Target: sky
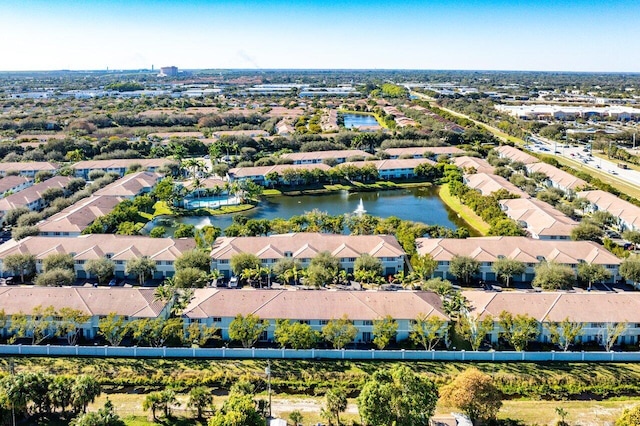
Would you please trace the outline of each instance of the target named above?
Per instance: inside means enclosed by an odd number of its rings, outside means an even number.
[[[143,69],[173,65],[183,69],[422,69],[640,72],[640,0],[385,0],[262,0],[0,0],[0,71],[57,70]]]

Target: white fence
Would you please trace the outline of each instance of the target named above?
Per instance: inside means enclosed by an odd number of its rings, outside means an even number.
[[[167,347],[156,348],[144,347],[78,346],[60,346],[48,345],[44,346],[24,345],[0,345],[0,356],[56,356],[146,358],[245,359],[290,359],[307,360],[316,359],[339,360],[403,360],[426,361],[450,361],[463,362],[467,361],[492,362],[640,362],[640,352],[532,352],[498,351],[479,352],[469,351],[432,351],[410,350],[346,350],[314,349],[304,350],[253,348],[189,348]]]

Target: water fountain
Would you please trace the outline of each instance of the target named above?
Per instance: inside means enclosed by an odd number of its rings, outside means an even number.
[[[361,197],[358,206],[354,212],[357,215],[361,216],[365,214],[367,212],[365,211],[362,199]]]

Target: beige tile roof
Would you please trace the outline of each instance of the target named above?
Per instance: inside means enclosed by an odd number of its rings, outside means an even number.
[[[466,175],[464,179],[466,183],[469,187],[478,191],[483,195],[487,196],[502,189],[506,189],[509,193],[520,196],[522,198],[529,198],[530,196],[525,192],[501,176],[485,173],[475,173],[477,174]]]
[[[640,207],[634,205],[626,201],[621,199],[610,193],[600,190],[595,190],[593,191],[584,191],[577,194],[579,197],[587,199],[592,204],[596,205],[599,210],[604,210],[621,219],[629,226],[639,229],[640,227]]]
[[[547,163],[535,163],[533,164],[528,164],[526,169],[530,172],[539,172],[543,173],[558,186],[563,188],[575,190],[588,186],[587,182],[574,176]]]
[[[397,319],[414,319],[420,314],[448,319],[444,312],[440,298],[433,293],[404,291],[396,292],[373,291],[359,292],[350,291],[258,290],[234,290],[196,289],[193,299],[184,312],[187,318],[232,317],[238,314],[246,315],[252,313],[264,319],[272,319],[327,320],[341,318],[344,314],[351,320],[374,320],[389,315]]]
[[[25,206],[38,200],[41,199],[42,194],[47,188],[56,187],[64,189],[73,177],[61,176],[55,176],[45,181],[34,185],[33,185],[17,193],[8,196],[0,200],[0,211],[5,212],[20,206]]]
[[[332,150],[328,151],[316,151],[310,152],[288,153],[282,154],[281,157],[290,159],[294,161],[302,161],[321,160],[328,159],[347,158],[355,156],[369,157],[372,155],[362,150]]]
[[[14,176],[6,176],[0,179],[0,194],[4,193],[17,187],[25,184],[29,182],[33,182],[33,180],[26,177],[12,175]]]
[[[43,259],[52,253],[75,253],[74,259],[81,260],[87,260],[96,257],[96,251],[107,254],[112,254],[114,259],[128,260],[136,255],[145,256],[157,261],[175,260],[183,252],[195,248],[195,240],[191,238],[152,238],[144,236],[130,236],[107,234],[91,234],[74,237],[50,237],[32,236],[19,241],[10,240],[0,246],[0,259],[4,259],[7,255],[15,253],[32,253],[39,259]]]
[[[26,171],[54,171],[59,169],[59,166],[57,164],[49,162],[0,162],[0,173],[4,174],[13,171],[23,172]]]
[[[357,257],[361,254],[368,253],[376,257],[398,257],[406,254],[393,235],[365,235],[359,236],[313,233],[291,233],[261,237],[220,237],[215,242],[210,256],[215,259],[230,259],[235,253],[254,253],[262,259],[283,258],[285,252],[290,252],[294,258],[308,258],[314,252],[328,251],[338,257]]]
[[[537,256],[542,256],[548,261],[557,261],[561,263],[578,264],[580,259],[590,263],[609,265],[619,265],[622,261],[599,244],[589,241],[549,240],[541,240],[524,237],[503,237],[480,237],[463,239],[423,238],[416,239],[417,251],[420,255],[429,254],[437,261],[449,261],[456,255],[476,257],[485,261],[495,261],[501,256],[518,260],[529,263],[539,263]]]
[[[447,155],[462,154],[465,152],[457,147],[447,146],[439,146],[437,147],[415,147],[393,148],[388,148],[384,150],[384,151],[391,156],[414,155],[413,156],[419,155],[423,155],[426,153],[431,153],[435,155]]]
[[[374,165],[378,171],[405,169],[413,169],[419,165],[425,163],[435,165],[434,161],[424,158],[411,158],[409,159],[394,159],[380,160],[368,161],[346,162],[336,166],[336,168],[347,166],[363,167],[369,165]]]
[[[271,172],[275,172],[281,174],[285,170],[289,169],[302,170],[307,170],[320,169],[326,171],[330,169],[330,166],[322,163],[318,163],[314,164],[282,164],[269,166],[249,167],[233,168],[229,170],[228,174],[238,178],[253,176],[264,176]]]
[[[19,312],[30,313],[35,307],[40,305],[44,307],[52,306],[57,310],[66,307],[80,310],[90,315],[107,315],[112,312],[132,317],[143,317],[156,318],[162,311],[166,303],[152,300],[154,289],[119,288],[67,287],[46,287],[26,286],[24,287],[8,287],[0,289],[0,309],[4,309],[7,315],[11,315]]]
[[[531,316],[541,322],[559,322],[568,317],[571,321],[582,323],[640,322],[640,294],[632,293],[576,293],[546,292],[536,293],[514,292],[489,293],[478,291],[464,291],[463,294],[473,308],[472,312],[481,316],[492,315],[495,319],[504,311],[509,312],[515,315],[524,314]]]
[[[77,162],[71,167],[76,170],[99,169],[121,168],[125,169],[132,165],[137,164],[141,165],[143,169],[151,167],[155,169],[167,164],[175,163],[175,161],[167,158],[155,158],[153,159],[122,159],[100,160],[90,160]]]
[[[129,174],[117,180],[95,192],[94,195],[99,196],[110,196],[133,197],[139,194],[144,190],[148,190],[154,187],[158,181],[162,178],[162,174],[146,171]]]
[[[453,164],[462,169],[474,169],[476,173],[481,173],[494,174],[495,168],[485,160],[480,158],[473,157],[467,156],[459,156],[452,159]]]
[[[579,224],[545,202],[535,199],[515,199],[501,200],[500,203],[508,217],[518,222],[525,222],[527,229],[539,236],[570,236],[572,230]]]
[[[508,145],[504,145],[494,149],[499,153],[500,157],[507,158],[514,162],[520,162],[526,164],[530,164],[539,162],[539,160],[535,157],[525,153],[518,149]]]
[[[78,233],[83,230],[99,217],[103,216],[109,213],[114,209],[116,205],[125,200],[125,197],[99,196],[94,195],[88,198],[83,199],[66,208],[37,225],[41,233],[63,232]]]

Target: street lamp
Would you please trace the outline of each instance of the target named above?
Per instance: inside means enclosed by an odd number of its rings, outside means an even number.
[[[272,415],[271,404],[271,375],[270,360],[268,360],[268,364],[266,368],[265,369],[265,373],[267,377],[268,381],[268,399],[269,397],[268,406],[269,413],[267,418],[271,419]]]

